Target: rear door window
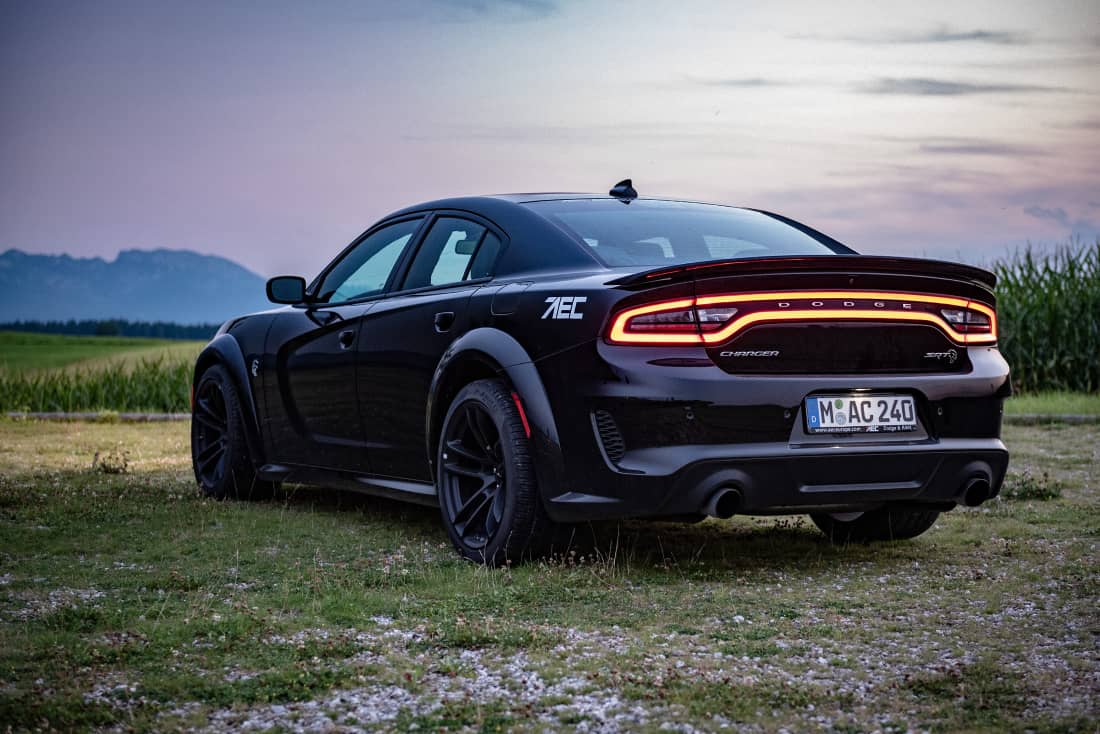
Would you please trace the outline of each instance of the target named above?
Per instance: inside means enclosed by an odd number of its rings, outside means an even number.
[[[483,225],[458,217],[440,217],[432,225],[419,248],[410,266],[401,289],[408,290],[459,283],[464,281],[488,277],[500,248],[500,239]]]

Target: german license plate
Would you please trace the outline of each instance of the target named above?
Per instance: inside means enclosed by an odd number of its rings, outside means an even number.
[[[917,422],[914,398],[906,395],[839,395],[833,396],[819,395],[805,398],[804,413],[806,417],[806,425],[808,433],[849,433],[913,431],[917,429]]]

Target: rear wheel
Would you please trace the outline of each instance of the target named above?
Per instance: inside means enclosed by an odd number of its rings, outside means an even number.
[[[504,383],[494,378],[471,382],[457,394],[444,419],[437,455],[437,489],[443,521],[454,546],[465,559],[488,565],[497,565],[543,553],[552,539],[555,526],[546,515],[537,488],[530,444],[514,398]]]
[[[218,499],[262,499],[270,497],[274,487],[272,483],[257,479],[250,457],[244,431],[243,416],[237,391],[228,373],[222,365],[214,365],[204,372],[196,388],[192,412],[191,435],[193,467],[197,482],[206,496]]]
[[[834,543],[843,543],[902,540],[916,537],[931,528],[940,515],[940,511],[888,508],[883,508],[878,510],[860,513],[828,514],[811,514],[811,518],[817,527]]]

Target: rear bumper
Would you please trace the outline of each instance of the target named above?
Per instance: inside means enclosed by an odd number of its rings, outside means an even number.
[[[570,492],[547,499],[552,515],[561,522],[634,517],[653,517],[704,514],[708,502],[722,491],[733,489],[740,494],[738,513],[765,514],[868,510],[890,503],[933,506],[946,510],[958,503],[968,483],[975,478],[987,481],[996,495],[1002,483],[1008,463],[1008,453],[1000,439],[950,439],[925,445],[905,446],[865,446],[824,449],[793,449],[785,445],[752,445],[744,447],[682,446],[647,451],[644,460],[650,470],[662,465],[678,465],[688,456],[693,458],[668,475],[644,473],[619,475],[613,495]]]
[[[1008,463],[1008,452],[999,438],[1002,402],[1008,391],[1008,367],[995,348],[971,349],[972,369],[966,374],[778,376],[770,375],[734,376],[707,365],[653,364],[654,355],[643,348],[616,348],[598,343],[563,356],[560,363],[540,366],[559,428],[563,481],[557,487],[543,488],[546,510],[555,520],[572,522],[605,519],[703,514],[715,493],[734,488],[740,493],[739,513],[762,514],[868,510],[888,503],[950,508],[959,502],[967,484],[975,478],[988,482],[994,494],[1000,489]],[[847,436],[807,436],[802,429],[801,401],[816,391],[866,390],[906,392],[916,397],[922,430],[915,433]],[[577,379],[584,374],[600,375],[602,379]]]
[[[708,458],[705,448],[696,454],[700,457],[677,472],[659,514],[696,513],[721,488],[734,488],[741,494],[740,511],[749,514],[803,512],[811,509],[866,510],[887,502],[954,505],[971,479],[982,478],[999,490],[1008,462],[1008,452],[998,439],[980,441],[946,440],[933,445],[888,448],[875,446],[845,447],[826,451],[754,446],[750,455]]]

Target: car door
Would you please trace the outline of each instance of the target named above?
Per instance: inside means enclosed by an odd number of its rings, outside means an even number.
[[[490,278],[491,269],[502,246],[502,234],[488,223],[468,215],[447,212],[434,215],[414,254],[403,268],[399,287],[364,316],[360,342],[359,395],[366,439],[371,447],[372,472],[381,475],[430,482],[425,439],[425,419],[428,394],[436,366],[452,341],[467,330],[468,318],[466,306],[472,293]]]
[[[373,229],[346,250],[311,286],[309,302],[281,311],[273,321],[266,340],[267,364],[264,383],[268,414],[264,434],[268,443],[268,454],[275,462],[365,473],[370,470],[369,442],[365,439],[357,389],[357,355],[363,318],[378,304],[423,221],[421,217],[386,223]]]

